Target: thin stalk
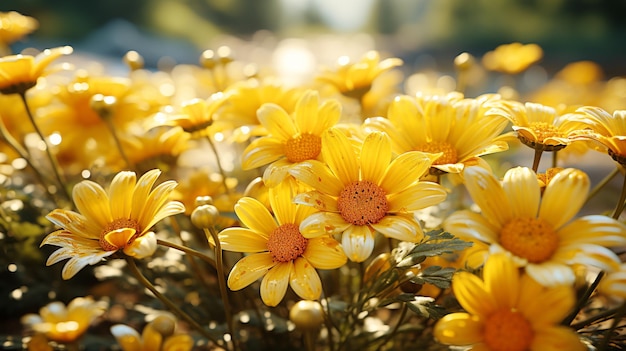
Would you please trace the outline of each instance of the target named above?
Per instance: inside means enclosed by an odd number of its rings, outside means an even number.
[[[324,293],[323,297],[326,303],[325,302],[326,308],[326,310],[323,309],[324,313],[324,318],[325,326],[327,330],[328,343],[329,349],[330,351],[334,351],[334,346],[332,332],[336,327],[334,325],[332,320],[330,316],[330,302],[326,293]],[[322,284],[322,289],[324,292],[324,288]]]
[[[26,161],[28,165],[33,171],[38,181],[46,188],[46,192],[53,200],[52,195],[48,190],[48,183],[50,180],[44,177],[34,165],[30,159],[30,155],[26,149],[24,149],[10,133],[3,122],[2,118],[0,118],[0,134],[13,150],[17,152],[20,157]]]
[[[188,323],[205,337],[219,346],[219,343],[205,329],[186,313],[183,311],[174,303],[165,296],[159,292],[153,284],[141,273],[132,257],[125,257],[131,272],[140,283],[149,290],[162,302],[170,309],[173,311]]]
[[[25,109],[27,115],[35,131],[44,143],[47,156],[51,164],[54,176],[60,188],[66,199],[71,200],[71,198],[65,186],[65,182],[62,178],[60,172],[60,167],[55,157],[52,155],[51,148],[43,134],[34,119],[34,117],[28,105],[25,93],[18,93],[21,99]]]
[[[221,162],[217,149],[210,136],[210,135],[207,134],[207,139],[210,146],[215,156],[216,162],[218,169],[218,170],[222,177],[222,182],[226,192],[231,194],[231,191],[227,185],[226,181],[227,179],[224,169],[221,163]]]
[[[124,150],[118,135],[117,134],[115,127],[112,122],[109,116],[103,116],[102,118],[107,126],[111,134],[117,149],[129,170],[133,170],[134,166],[130,161],[127,156]]]
[[[597,184],[589,193],[585,202],[586,203],[593,197],[605,186],[619,173],[619,167],[617,167],[613,169],[611,173],[610,173]]]
[[[619,201],[617,202],[615,210],[613,214],[612,218],[617,219],[618,219],[622,212],[623,212],[626,198],[626,173],[624,177],[624,182],[622,186],[622,189]]]
[[[597,321],[607,320],[610,317],[616,314],[616,312],[623,306],[620,306],[620,307],[607,310],[597,314],[587,319],[571,325],[571,329],[577,330],[581,329]]]
[[[616,312],[610,327],[604,334],[604,338],[603,338],[602,342],[598,348],[598,351],[605,351],[608,347],[611,339],[611,335],[616,329],[619,323],[626,313],[626,303],[623,303],[617,312]]]
[[[535,149],[533,164],[532,168],[535,173],[537,173],[539,164],[540,162],[543,151],[538,149]]]
[[[232,338],[233,351],[238,349],[238,343],[237,338],[234,333],[234,327],[231,308],[229,300],[225,277],[223,261],[223,253],[217,232],[213,227],[208,228],[203,228],[206,236],[210,235],[213,239],[217,268],[218,281],[226,318],[228,330]]]
[[[217,270],[217,265],[215,261],[210,257],[196,250],[183,246],[160,239],[157,239],[157,244],[178,250],[190,255],[197,257],[203,260],[208,263]]]
[[[602,271],[600,271],[593,282],[589,286],[586,290],[582,297],[577,301],[577,303],[572,311],[561,323],[562,325],[569,326],[584,306],[588,301],[590,297],[597,287],[605,273]]]
[[[558,150],[556,150],[552,152],[552,168],[556,168],[558,165]]]

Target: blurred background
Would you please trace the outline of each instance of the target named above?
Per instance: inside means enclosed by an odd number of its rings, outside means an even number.
[[[135,50],[143,55],[148,66],[154,66],[165,57],[176,63],[197,63],[199,54],[227,36],[246,40],[269,41],[268,32],[273,40],[284,38],[319,38],[330,34],[341,35],[346,45],[360,40],[403,59],[410,69],[418,69],[427,64],[443,70],[451,67],[453,58],[463,51],[479,56],[501,44],[516,42],[540,44],[544,51],[542,64],[548,71],[560,69],[565,63],[580,60],[591,60],[601,65],[608,77],[626,74],[626,22],[622,19],[626,11],[626,0],[474,0],[162,0],[98,0],[94,1],[74,0],[53,1],[45,0],[11,0],[0,3],[1,11],[15,10],[39,20],[40,28],[24,40],[14,44],[14,52],[29,46],[40,48],[71,44],[76,50],[119,60],[128,50]],[[343,53],[327,53],[332,60]]]

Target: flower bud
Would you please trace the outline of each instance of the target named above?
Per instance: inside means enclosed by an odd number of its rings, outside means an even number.
[[[201,55],[199,61],[200,63],[203,67],[208,69],[212,69],[216,66],[217,62],[214,51],[212,50],[205,50]]]
[[[144,60],[142,56],[137,52],[133,50],[131,50],[126,53],[123,59],[123,60],[129,67],[132,71],[142,69],[144,66]]]
[[[170,316],[162,315],[157,317],[151,322],[150,322],[154,330],[161,334],[163,337],[167,337],[173,334],[175,329],[175,320]]]
[[[295,325],[299,329],[303,331],[314,331],[320,328],[324,320],[324,315],[321,304],[317,301],[309,300],[300,300],[291,308],[289,313],[290,319]]]
[[[199,228],[210,228],[214,226],[219,216],[219,211],[215,206],[211,205],[201,205],[194,209],[191,215],[191,220],[194,225]]]
[[[461,71],[466,71],[473,67],[475,63],[475,58],[470,54],[466,52],[464,52],[456,56],[454,60],[454,64],[457,69]]]
[[[113,109],[117,102],[117,99],[113,96],[106,96],[102,94],[96,94],[91,97],[90,102],[90,106],[102,119],[106,119],[110,118],[113,113]]]
[[[210,196],[197,196],[194,203],[196,207],[203,205],[213,205],[213,198]]]

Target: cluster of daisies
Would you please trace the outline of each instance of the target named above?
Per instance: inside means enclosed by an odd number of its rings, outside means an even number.
[[[471,350],[583,350],[587,348],[575,329],[561,323],[574,311],[580,267],[598,279],[599,291],[614,299],[626,298],[625,282],[626,270],[618,254],[626,245],[626,225],[620,220],[626,189],[622,190],[612,214],[578,215],[590,198],[591,178],[581,169],[564,167],[558,155],[571,149],[603,153],[615,161],[614,177],[626,166],[626,110],[610,112],[595,106],[554,106],[514,100],[497,93],[468,97],[459,91],[403,93],[386,75],[404,64],[397,58],[382,59],[377,51],[369,51],[355,62],[345,62],[334,68],[320,69],[313,80],[291,88],[264,70],[252,70],[227,54],[205,51],[198,66],[180,64],[168,72],[144,70],[137,52],[125,56],[130,71],[123,77],[95,74],[84,68],[52,66],[53,62],[73,51],[68,47],[49,49],[35,55],[10,55],[0,58],[0,82],[3,147],[10,157],[28,159],[31,170],[60,205],[45,217],[57,227],[40,244],[60,247],[47,259],[48,266],[66,260],[61,276],[69,280],[85,267],[117,257],[149,260],[160,245],[186,250],[161,238],[154,228],[183,215],[210,233],[207,238],[212,248],[244,254],[227,272],[227,288],[238,291],[260,281],[260,297],[267,306],[279,306],[290,288],[301,300],[319,300],[325,296],[320,270],[336,270],[350,263],[369,263],[378,252],[391,250],[399,243],[421,243],[426,230],[441,229],[473,244],[449,263],[460,270],[452,279],[452,291],[463,310],[445,315],[434,327],[434,337],[444,345],[473,345]],[[530,148],[535,156],[528,166],[511,166],[506,151]],[[543,154],[552,153],[553,167],[538,173]],[[35,150],[23,141],[25,135],[38,135],[41,143]],[[439,221],[425,221],[421,215],[436,209]],[[116,334],[137,334],[117,326]],[[208,203],[214,211],[196,211]]]

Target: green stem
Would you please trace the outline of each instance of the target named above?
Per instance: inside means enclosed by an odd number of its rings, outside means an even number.
[[[622,212],[624,208],[626,197],[626,173],[624,177],[624,182],[622,186],[622,189],[619,201],[617,202],[615,210],[613,214],[612,218],[617,219],[618,219]]]
[[[66,199],[71,200],[71,198],[65,186],[65,183],[61,176],[60,171],[60,167],[55,157],[52,155],[51,148],[43,134],[34,119],[34,117],[28,105],[25,93],[18,93],[21,99],[25,109],[27,115],[35,131],[44,143],[47,156],[51,164],[52,169],[56,180],[60,188]]]
[[[605,186],[618,174],[620,170],[619,167],[617,167],[603,179],[590,191],[588,195],[585,203],[586,203],[593,197],[599,193],[601,189]]]
[[[558,165],[558,150],[554,150],[552,154],[552,168],[556,168]]]
[[[140,283],[149,290],[162,302],[170,309],[177,314],[205,337],[219,346],[219,343],[205,329],[186,313],[183,311],[164,295],[159,292],[156,288],[139,270],[133,258],[127,256],[126,259],[129,268],[131,272]]]
[[[223,253],[217,232],[213,227],[208,228],[204,228],[205,235],[209,235],[213,238],[217,269],[218,281],[226,318],[228,330],[232,338],[233,351],[238,349],[238,339],[234,333],[234,327],[231,308],[229,300],[225,277],[223,261]]]
[[[571,328],[575,330],[579,330],[588,326],[597,321],[607,320],[610,317],[616,314],[616,312],[623,306],[620,306],[620,307],[607,310],[597,314],[587,319],[571,325]]]
[[[160,239],[157,239],[157,244],[178,250],[190,255],[197,257],[203,260],[208,263],[217,270],[217,265],[215,261],[210,257],[196,250],[183,246]]]
[[[577,301],[577,303],[572,311],[561,323],[562,325],[569,326],[578,314],[588,301],[590,297],[597,287],[605,273],[602,271],[600,271],[593,282],[589,286],[586,290],[582,297]]]
[[[535,173],[537,173],[539,164],[540,162],[543,151],[538,149],[535,149],[533,164],[532,168]]]

